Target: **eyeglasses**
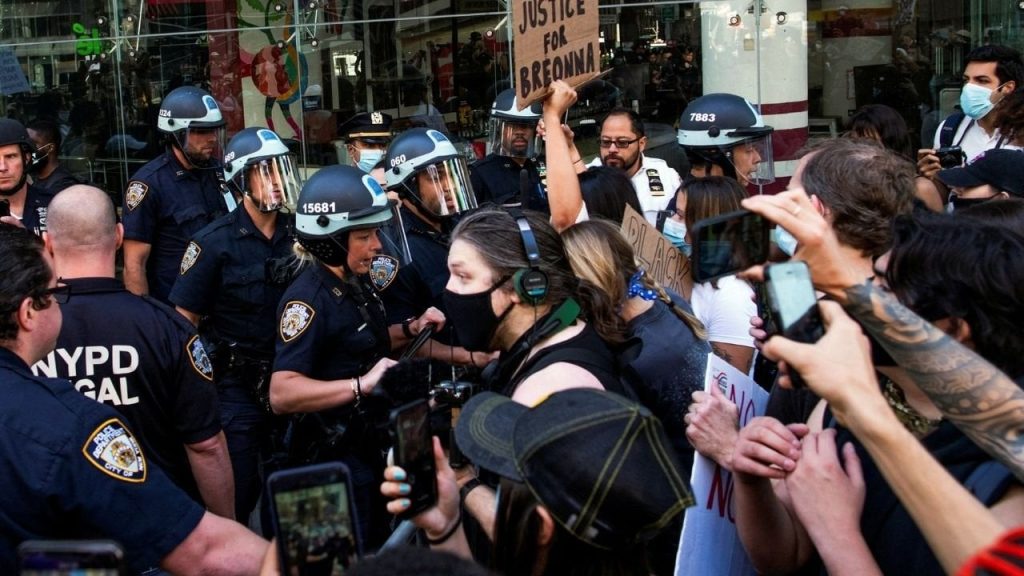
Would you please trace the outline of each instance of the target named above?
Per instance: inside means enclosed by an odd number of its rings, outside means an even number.
[[[52,296],[53,300],[59,304],[65,304],[69,301],[71,294],[71,289],[70,285],[64,284],[46,289],[40,294],[41,297]]]
[[[614,144],[617,148],[622,149],[627,148],[638,141],[640,137],[632,139],[623,138],[613,139],[609,139],[603,138],[599,139],[599,146],[602,148],[609,148]]]

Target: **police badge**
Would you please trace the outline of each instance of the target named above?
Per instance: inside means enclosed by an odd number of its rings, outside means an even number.
[[[193,241],[190,241],[182,258],[180,265],[180,275],[185,275],[188,270],[195,264],[201,251],[201,247]]]
[[[397,259],[388,255],[377,255],[371,261],[369,274],[372,284],[378,291],[382,291],[388,287],[393,281],[397,275],[399,264]]]
[[[652,196],[664,196],[665,194],[664,186],[662,182],[659,174],[656,169],[651,168],[646,170],[646,174],[648,179],[649,189]]]
[[[111,418],[98,426],[89,437],[82,448],[82,453],[91,464],[106,474],[119,480],[140,484],[146,480],[146,462],[140,445],[120,420]]]
[[[125,196],[126,205],[128,206],[129,211],[133,211],[142,201],[148,192],[149,187],[145,183],[138,181],[131,181],[128,186]]]
[[[300,301],[290,301],[285,306],[281,318],[279,327],[281,339],[285,342],[289,342],[299,336],[309,325],[312,319],[315,315],[315,311],[308,305]]]
[[[194,335],[189,341],[186,348],[193,367],[198,374],[209,381],[213,381],[213,372],[212,363],[198,335]]]

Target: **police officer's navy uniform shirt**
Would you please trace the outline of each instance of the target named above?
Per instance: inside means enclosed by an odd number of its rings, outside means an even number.
[[[546,179],[546,169],[542,160],[530,158],[521,166],[512,158],[495,154],[490,154],[472,164],[470,174],[471,184],[479,204],[490,202],[496,204],[517,204],[520,200],[520,171],[525,168],[529,175],[530,189],[529,204],[528,208],[546,213],[550,212],[547,196]]]
[[[26,229],[40,237],[46,229],[46,223],[48,206],[54,195],[42,187],[35,184],[30,184],[27,190],[21,222]]]
[[[352,293],[354,288],[350,283],[344,282],[320,263],[309,263],[287,289],[279,307],[279,320],[274,371],[293,371],[317,380],[333,380],[361,375],[391,351],[384,310],[373,288],[366,282],[361,281],[363,293],[368,302],[366,310],[374,327],[366,322]]]
[[[28,539],[110,538],[119,542],[126,550],[126,560],[134,573],[155,566],[193,531],[204,514],[204,509],[176,487],[152,461],[149,452],[138,443],[115,410],[82,396],[65,380],[35,377],[20,358],[5,348],[0,348],[0,441],[0,536],[0,574],[17,573],[16,546]]]
[[[191,325],[176,311],[150,298],[142,298],[128,292],[121,281],[110,278],[64,279],[71,288],[71,298],[61,306],[63,322],[55,350],[33,366],[33,373],[44,376],[68,379],[81,394],[117,409],[142,443],[148,457],[197,502],[202,501],[183,445],[201,442],[217,435],[221,429],[209,360]]]
[[[411,257],[411,263],[400,268],[393,282],[382,290],[381,295],[387,312],[388,324],[393,325],[412,317],[420,315],[433,305],[443,312],[444,308],[442,295],[449,278],[447,266],[448,245],[446,239],[429,225],[403,206],[401,213]]]
[[[166,302],[178,274],[182,258],[189,240],[207,225],[227,211],[216,169],[185,169],[178,161],[172,151],[168,150],[138,170],[126,187],[122,216],[125,239],[143,242],[151,245],[146,272],[150,295]]]
[[[274,236],[268,240],[257,227],[243,205],[200,231],[188,245],[180,263],[179,276],[170,295],[171,302],[184,309],[208,318],[213,335],[221,342],[238,343],[250,357],[273,359],[277,310],[286,285],[268,278],[269,267],[295,265],[290,259],[293,244],[288,234],[288,221],[285,214],[278,214]]]

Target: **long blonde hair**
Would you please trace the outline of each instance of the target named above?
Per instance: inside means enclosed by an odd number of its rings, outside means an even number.
[[[629,280],[640,267],[631,246],[615,224],[600,220],[589,220],[574,225],[562,233],[563,240],[570,263],[574,271],[580,278],[597,286],[608,294],[611,300],[621,306],[627,299]],[[655,291],[659,300],[666,304],[680,320],[688,326],[698,339],[707,340],[707,332],[702,322],[690,312],[676,305],[661,285],[645,273],[641,278],[642,284],[647,288]]]

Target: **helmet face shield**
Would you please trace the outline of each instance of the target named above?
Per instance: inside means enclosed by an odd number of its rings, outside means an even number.
[[[762,137],[747,140],[736,145],[731,150],[730,157],[741,184],[766,185],[775,181],[772,151],[771,134]]]
[[[535,158],[539,153],[539,140],[536,129],[538,124],[534,121],[515,120],[493,116],[490,121],[490,134],[487,153],[517,158]]]
[[[246,168],[244,187],[246,194],[262,213],[283,210],[293,213],[300,187],[293,159],[290,154],[257,160],[249,164]]]
[[[208,167],[221,165],[219,161],[223,157],[225,146],[225,126],[211,127],[204,127],[190,126],[184,129],[173,133],[176,142],[191,164],[198,167]]]
[[[380,227],[376,229],[378,238],[381,244],[379,255],[388,256],[402,266],[410,264],[412,260],[403,223],[399,209],[399,203],[389,200],[389,208],[390,218],[381,223]],[[371,278],[374,274],[374,268],[371,264]],[[379,263],[381,259],[374,260],[375,264]],[[377,270],[378,276],[381,271]],[[378,284],[375,278],[374,283]]]
[[[435,215],[441,217],[454,215],[477,207],[477,201],[470,185],[469,171],[463,156],[457,156],[426,166],[415,174],[419,199],[424,207]]]

